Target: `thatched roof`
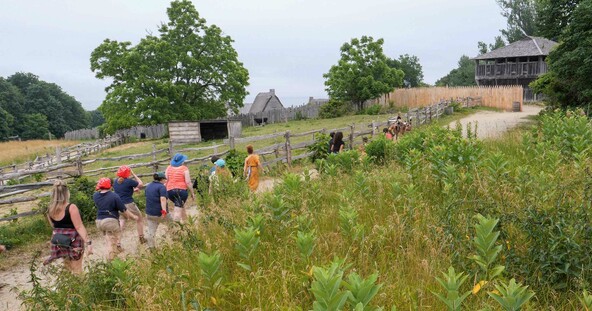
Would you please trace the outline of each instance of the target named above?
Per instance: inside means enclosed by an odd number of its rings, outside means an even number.
[[[253,103],[250,108],[249,113],[256,113],[272,109],[276,109],[274,108],[268,107],[269,103],[273,100],[275,103],[279,103],[279,107],[284,108],[279,99],[275,94],[275,90],[271,88],[269,92],[262,92],[257,95]]]
[[[477,60],[521,57],[532,56],[546,56],[557,43],[542,37],[527,37],[506,46],[478,56],[473,59]]]

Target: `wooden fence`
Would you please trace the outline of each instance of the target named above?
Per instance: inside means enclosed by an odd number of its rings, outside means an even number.
[[[229,116],[227,119],[241,121],[242,127],[253,126],[263,124],[271,124],[290,121],[288,120],[309,119],[318,117],[319,111],[321,104],[312,103],[300,106],[271,110],[257,113],[241,114],[234,116]]]
[[[507,111],[513,111],[515,102],[520,103],[520,111],[522,111],[523,97],[523,90],[522,86],[509,86],[481,87],[475,86],[473,87],[433,87],[400,89],[396,89],[392,92],[370,102],[370,104],[379,104],[387,107],[391,105],[397,106],[414,107],[424,107],[443,100],[448,100],[460,98],[481,98],[481,106],[490,107],[501,109]]]
[[[136,126],[128,129],[124,129],[116,131],[112,136],[119,136],[127,138],[132,137],[140,139],[159,139],[167,135],[167,126],[164,124],[157,124],[159,125],[143,126]],[[98,127],[90,129],[83,129],[71,131],[65,133],[65,140],[78,140],[99,139],[99,132]]]
[[[79,157],[72,161],[41,169],[12,172],[0,175],[0,181],[10,179],[20,178],[38,173],[57,172],[54,177],[66,179],[76,176],[85,176],[114,175],[119,166],[105,167],[85,171],[84,167],[90,164],[102,161],[109,162],[147,158],[151,161],[139,163],[127,164],[132,168],[148,167],[153,173],[167,166],[170,161],[171,154],[178,152],[186,153],[191,152],[204,152],[208,155],[187,159],[186,164],[208,164],[211,157],[215,155],[221,157],[226,155],[239,144],[253,143],[263,141],[275,140],[275,143],[256,149],[256,153],[260,155],[264,168],[279,163],[285,163],[290,166],[293,161],[309,157],[313,154],[307,148],[316,142],[315,137],[319,134],[340,131],[344,133],[344,138],[347,148],[352,149],[362,142],[362,136],[371,137],[382,134],[381,128],[394,121],[395,117],[380,122],[374,121],[369,124],[353,124],[345,127],[332,129],[318,129],[300,133],[283,132],[251,137],[239,138],[230,137],[221,144],[196,148],[187,148],[175,150],[169,149],[157,149],[153,144],[153,150],[147,153],[83,160]],[[49,196],[49,192],[45,192],[13,198],[8,198],[16,195],[20,195],[30,191],[50,187],[53,183],[51,179],[43,182],[5,186],[0,186],[0,207],[16,203],[35,201],[40,198]],[[446,109],[452,101],[448,100],[426,107],[412,109],[400,116],[405,120],[412,123],[414,127],[429,123],[445,114]],[[35,215],[37,211],[29,211],[0,219],[0,222]],[[479,99],[464,100],[461,105],[470,106],[478,104]],[[151,176],[152,172],[145,174],[138,174],[139,177]],[[75,173],[63,173],[68,168]]]

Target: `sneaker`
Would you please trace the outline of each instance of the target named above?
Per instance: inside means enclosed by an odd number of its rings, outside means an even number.
[[[140,234],[139,239],[140,244],[145,244],[147,241],[143,235],[141,235]]]

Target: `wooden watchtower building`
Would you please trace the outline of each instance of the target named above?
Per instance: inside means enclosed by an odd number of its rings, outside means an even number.
[[[515,85],[521,85],[524,89],[524,101],[537,101],[537,94],[533,94],[532,90],[528,87],[529,83],[535,80],[542,74],[547,73],[547,65],[545,61],[551,50],[558,43],[541,37],[527,37],[511,44],[473,58],[476,62],[475,75],[476,84],[480,86]]]

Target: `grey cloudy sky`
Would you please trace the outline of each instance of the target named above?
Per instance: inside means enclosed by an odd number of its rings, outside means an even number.
[[[454,68],[462,54],[476,56],[478,41],[492,42],[505,23],[494,0],[204,0],[193,0],[201,16],[210,24],[216,24],[236,41],[234,46],[250,75],[249,95],[244,102],[251,102],[257,93],[273,88],[286,106],[297,105],[306,101],[309,96],[326,97],[322,75],[338,60],[340,46],[354,37],[368,35],[385,40],[384,53],[393,59],[404,53],[419,56],[426,82],[431,84]],[[82,103],[86,110],[96,109],[105,97],[104,89],[108,82],[96,79],[90,69],[89,60],[91,51],[106,39],[136,43],[150,31],[156,32],[158,24],[167,20],[166,13],[170,1],[142,0],[0,0],[0,76],[7,77],[16,72],[32,72],[45,81],[56,83]]]

